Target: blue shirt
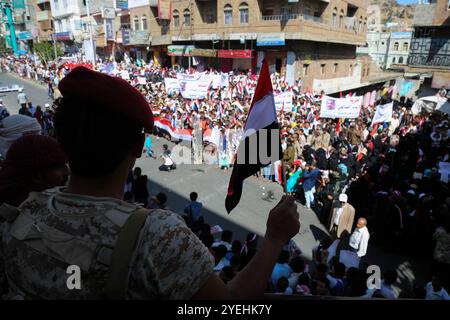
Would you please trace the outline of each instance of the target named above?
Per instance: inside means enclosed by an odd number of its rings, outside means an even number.
[[[273,285],[277,286],[277,282],[280,278],[285,277],[286,279],[290,279],[289,278],[292,273],[292,270],[288,264],[286,263],[283,264],[277,263],[275,265],[271,276]]]
[[[306,171],[303,175],[304,180],[303,183],[303,187],[304,191],[309,191],[315,187],[317,176],[319,175],[320,171],[319,169],[315,169],[311,171]]]
[[[200,217],[201,215],[202,203],[194,201],[192,202],[184,208],[184,213],[189,214],[187,215],[192,215],[192,219],[195,221],[197,221]]]
[[[152,144],[150,135],[149,137],[148,135],[145,139],[145,147],[147,150],[151,150],[152,148]]]

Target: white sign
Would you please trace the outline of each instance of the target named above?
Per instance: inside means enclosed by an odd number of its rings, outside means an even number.
[[[172,78],[165,78],[164,80],[166,92],[168,94],[172,94],[180,92],[180,88],[178,79]]]
[[[323,118],[358,118],[360,113],[360,109],[362,104],[363,98],[362,96],[349,97],[345,98],[334,98],[326,96],[322,98],[320,117]]]
[[[354,97],[348,97],[344,99],[339,99],[342,100],[339,104],[338,115],[339,118],[358,118],[360,113],[361,106],[363,101],[363,96],[356,96]]]
[[[180,91],[181,95],[186,99],[202,99],[206,97],[208,93],[208,90],[210,87],[213,79],[211,75],[209,75],[202,73],[204,74],[196,74],[192,75],[180,74],[177,75]]]
[[[229,86],[229,74],[227,73],[221,73],[220,87],[221,86],[223,88],[228,88]]]
[[[146,85],[147,82],[145,77],[138,77],[138,80],[139,84],[144,85]]]
[[[393,110],[393,102],[391,102],[386,104],[377,106],[375,114],[372,120],[372,124],[378,123],[382,123],[390,121],[392,116]]]
[[[278,94],[274,96],[275,104],[277,113],[283,109],[285,113],[286,112],[291,112],[293,107],[293,93],[291,92],[283,92],[285,93]],[[283,107],[283,105],[284,106],[284,110]]]
[[[218,89],[220,87],[221,81],[221,74],[214,74],[212,77],[212,88],[214,89]]]

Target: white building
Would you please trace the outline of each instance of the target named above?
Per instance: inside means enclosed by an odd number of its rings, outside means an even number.
[[[383,69],[391,69],[392,65],[405,65],[407,64],[410,47],[412,32],[368,32],[367,37],[367,46],[358,48],[356,53],[363,54],[369,54],[375,63]]]
[[[81,13],[81,7],[86,6],[86,0],[50,0],[51,11],[54,22],[54,26],[55,30],[56,40],[61,41],[67,41],[72,40],[78,43],[80,43],[82,39],[81,38],[82,33],[80,11]]]

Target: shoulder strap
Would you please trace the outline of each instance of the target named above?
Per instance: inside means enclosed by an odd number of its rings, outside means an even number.
[[[149,210],[144,208],[140,208],[130,215],[120,231],[116,245],[113,252],[105,290],[107,299],[116,300],[120,300],[125,299],[125,296],[128,285],[129,275],[129,269],[132,257],[140,231],[144,224],[149,213]]]

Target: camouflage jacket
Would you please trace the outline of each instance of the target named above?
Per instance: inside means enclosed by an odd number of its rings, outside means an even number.
[[[0,229],[0,290],[8,285],[9,289],[5,299],[101,299],[105,297],[104,292],[111,256],[120,230],[130,213],[134,212],[139,206],[111,198],[100,198],[64,193],[60,187],[39,193],[31,193],[28,199],[20,205],[18,217],[12,222],[4,222]],[[151,211],[140,233],[131,264],[128,288],[126,299],[190,299],[213,272],[214,260],[207,249],[185,224],[182,218],[177,214],[166,210],[158,209]],[[68,277],[67,268],[71,265],[79,266],[81,273],[81,289],[69,289],[67,283]]]

